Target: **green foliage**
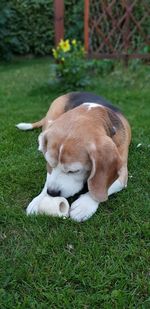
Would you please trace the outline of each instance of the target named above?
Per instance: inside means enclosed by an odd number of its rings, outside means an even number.
[[[71,39],[75,37],[79,40],[82,41],[84,40],[84,30],[83,32],[84,24],[84,0],[64,0],[65,8],[65,17],[64,21],[65,31],[65,37]]]
[[[56,75],[58,79],[65,90],[66,89],[76,87],[83,87],[88,84],[89,81],[88,81],[86,73],[85,51],[83,47],[80,42],[78,42],[74,39],[71,41],[67,39],[68,40],[61,40],[59,44],[56,49],[53,49],[53,55],[56,61],[57,61],[56,68]]]
[[[15,16],[9,24],[10,31],[12,36],[16,36],[18,40],[18,44],[14,50],[13,48],[13,53],[23,54],[27,54],[29,53],[37,55],[42,55],[50,53],[50,47],[53,42],[54,28],[52,23],[53,17],[53,8],[52,1],[46,0],[18,0],[20,1],[13,0],[9,0],[10,5],[15,12]]]
[[[6,1],[2,0],[0,4],[0,58],[10,58],[14,54],[18,54],[23,55],[27,54],[42,55],[50,54],[52,48],[54,44],[54,7],[53,0],[8,0],[6,5]],[[68,37],[73,37],[77,36],[80,38],[82,37],[83,29],[83,16],[81,16],[81,11],[83,13],[83,5],[81,5],[81,1],[74,0],[73,3],[68,0],[65,3],[65,32]],[[80,21],[76,25],[76,21],[79,17]]]
[[[8,2],[5,6],[5,1],[1,1],[0,6],[0,58],[2,58],[6,60],[10,59],[12,56],[12,51],[17,43],[17,38],[14,34],[14,36],[11,36],[11,34],[9,30],[9,24],[10,20],[14,18],[15,14],[9,4]]]
[[[72,41],[67,40],[63,41],[62,39],[56,49],[52,49],[54,58],[56,61],[55,69],[55,73],[57,80],[61,82],[62,88],[67,90],[72,89],[76,87],[81,87],[83,88],[90,83],[90,76],[94,74],[100,75],[102,76],[111,72],[114,68],[114,61],[109,59],[103,60],[92,59],[90,60],[86,60],[86,54],[84,49],[80,42],[77,42],[74,38]]]
[[[86,68],[87,68],[89,73],[91,72],[96,74],[100,74],[101,76],[109,73],[114,69],[114,60],[106,59],[101,60],[99,59],[93,59],[89,60],[86,64]]]

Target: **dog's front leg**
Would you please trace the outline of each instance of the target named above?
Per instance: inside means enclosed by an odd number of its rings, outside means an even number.
[[[72,203],[70,213],[70,217],[74,220],[80,222],[84,221],[90,218],[96,211],[98,207],[99,203],[92,198],[89,193],[89,192],[86,193],[81,195],[77,200]]]
[[[119,176],[117,180],[115,180],[113,184],[109,187],[108,192],[108,196],[109,196],[122,190],[122,189],[127,187],[128,173],[127,165],[126,164],[120,169],[119,174]]]
[[[46,196],[47,192],[47,187],[48,177],[48,173],[47,176],[45,184],[43,189],[40,194],[33,199],[29,204],[26,210],[27,215],[33,214],[37,214],[38,212],[38,208],[40,203],[45,196]]]

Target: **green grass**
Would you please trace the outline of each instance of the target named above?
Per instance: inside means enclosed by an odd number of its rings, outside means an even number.
[[[93,86],[87,88],[109,99],[121,108],[131,123],[133,135],[129,156],[129,181],[127,189],[115,195],[107,202],[101,204],[96,214],[88,221],[82,224],[74,222],[69,219],[64,220],[45,216],[27,217],[25,213],[25,209],[31,199],[39,193],[44,183],[46,174],[45,161],[37,150],[37,138],[40,131],[22,132],[15,128],[15,124],[21,121],[29,122],[40,119],[46,112],[51,101],[62,92],[57,85],[48,84],[51,68],[48,60],[33,60],[0,66],[0,150],[0,201],[1,211],[1,266],[0,307],[9,309],[38,308],[81,308],[85,309],[90,308],[150,308],[149,287],[148,283],[150,274],[148,261],[149,221],[148,191],[149,153],[150,148],[149,135],[149,123],[150,115],[149,104],[150,90],[149,86],[150,74],[149,68],[145,66],[138,66],[135,71],[123,69],[119,65],[114,72],[107,76],[93,76]],[[142,143],[141,147],[137,148],[138,143]]]

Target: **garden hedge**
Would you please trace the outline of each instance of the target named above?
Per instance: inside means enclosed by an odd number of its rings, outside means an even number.
[[[15,54],[22,55],[28,54],[41,55],[46,55],[51,53],[51,50],[54,45],[54,9],[53,0],[6,0],[8,1],[1,0],[0,3],[0,57],[3,58],[8,59]],[[65,0],[65,36],[67,37],[81,39],[83,38],[83,0]]]

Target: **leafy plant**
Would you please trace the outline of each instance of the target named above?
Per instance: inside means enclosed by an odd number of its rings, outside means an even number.
[[[86,65],[88,70],[88,72],[89,72],[102,75],[110,73],[114,68],[114,60],[108,59],[90,59],[92,60],[88,60]]]
[[[13,18],[15,13],[14,13],[9,4],[5,4],[5,1],[1,1],[0,6],[0,58],[2,58],[6,60],[8,60],[12,58],[12,50],[15,46],[17,43],[17,37],[15,36],[11,36],[8,25],[10,20]]]
[[[83,47],[80,42],[77,42],[74,38],[71,42],[68,38],[67,40],[61,40],[57,47],[57,48],[52,50],[54,58],[55,59],[57,64],[56,67],[56,75],[57,77],[61,82],[65,88],[69,86],[74,87],[83,87],[88,84],[88,80],[85,73],[86,71],[85,51]]]
[[[46,55],[50,54],[54,43],[54,0],[9,0],[6,2],[5,0],[1,0],[0,3],[0,59],[9,59],[13,57],[13,55],[25,55],[29,54],[38,55]],[[68,37],[73,37],[76,35],[79,40],[83,40],[83,0],[64,0],[65,10],[65,18],[64,16],[65,32]],[[77,18],[80,20],[76,23]]]

